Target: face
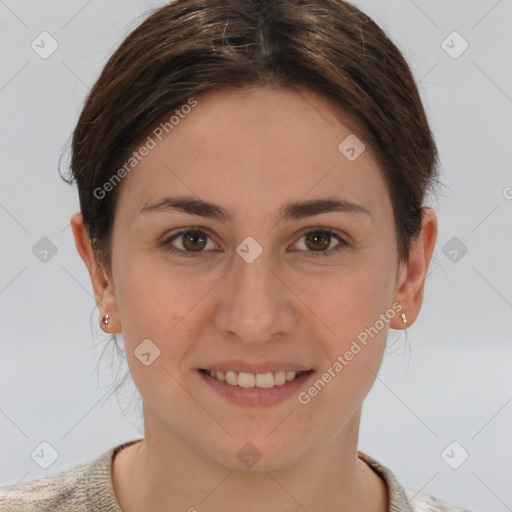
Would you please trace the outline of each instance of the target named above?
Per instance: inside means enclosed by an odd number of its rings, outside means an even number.
[[[347,119],[343,124],[330,103],[315,93],[267,89],[213,91],[197,98],[197,105],[173,127],[122,181],[113,230],[111,286],[102,299],[120,323],[131,373],[144,401],[146,434],[158,439],[173,438],[220,464],[240,468],[237,452],[250,441],[264,456],[261,464],[268,469],[281,467],[320,451],[327,442],[347,433],[358,420],[361,404],[374,382],[383,356],[388,329],[398,324],[400,289],[406,279],[406,269],[399,265],[391,199],[369,146],[354,161],[338,148],[352,132]],[[233,374],[242,386],[232,386],[204,374],[201,369],[250,373],[275,375],[274,387],[252,387],[251,376]],[[313,370],[282,384],[282,371]],[[180,208],[170,204],[177,196],[196,201]],[[255,377],[260,385],[268,385],[270,376]],[[292,202],[311,204],[287,208]],[[199,202],[212,203],[218,207],[199,206]]]

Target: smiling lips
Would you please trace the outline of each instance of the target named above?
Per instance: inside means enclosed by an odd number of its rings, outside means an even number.
[[[239,386],[245,388],[251,388],[255,387],[262,388],[271,388],[275,386],[281,386],[287,382],[292,380],[306,372],[303,371],[297,372],[293,370],[279,370],[274,372],[258,373],[257,374],[244,372],[238,372],[231,370],[224,372],[217,370],[200,370],[204,373],[208,373],[213,378],[221,382],[225,382],[232,386]]]

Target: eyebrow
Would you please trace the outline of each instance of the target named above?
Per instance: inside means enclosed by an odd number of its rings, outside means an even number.
[[[326,197],[328,198],[310,200],[301,202],[290,202],[285,204],[279,209],[280,220],[299,220],[308,217],[333,212],[339,212],[355,214],[363,214],[368,215],[371,219],[371,213],[367,208],[359,204],[351,202],[346,199],[335,197]],[[175,197],[166,197],[154,203],[147,204],[140,210],[139,215],[151,212],[166,211],[179,211],[191,215],[214,219],[227,223],[232,221],[233,216],[225,209],[222,206],[193,197],[185,196],[179,196]]]

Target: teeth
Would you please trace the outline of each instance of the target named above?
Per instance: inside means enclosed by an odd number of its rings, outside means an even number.
[[[255,385],[256,387],[265,388],[270,388],[274,386],[274,377],[272,373],[268,372],[269,373],[261,374],[256,374],[255,379]],[[240,376],[239,374],[239,378],[240,380]]]
[[[255,387],[256,379],[256,378],[255,374],[249,373],[240,372],[238,375],[237,382],[240,387],[248,388]]]
[[[294,371],[287,371],[286,374],[286,380],[289,381],[293,380],[295,378],[296,374],[296,372]]]
[[[237,385],[237,374],[233,371],[227,371],[225,377],[225,379],[226,383],[234,386]],[[215,375],[214,378],[216,378]]]
[[[264,388],[270,388],[276,386],[280,386],[284,384],[288,381],[292,381],[303,372],[287,371],[282,370],[274,372],[270,372],[263,374],[257,374],[241,372],[237,372],[229,370],[225,373],[220,371],[210,370],[206,372],[213,378],[233,386],[239,386],[245,388],[251,388],[255,387]]]
[[[274,385],[282,385],[287,381],[286,376],[286,372],[284,371],[278,371],[274,373]]]

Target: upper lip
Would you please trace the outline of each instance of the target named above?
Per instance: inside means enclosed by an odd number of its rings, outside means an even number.
[[[275,372],[280,370],[302,372],[312,370],[312,368],[299,364],[282,361],[269,361],[257,363],[251,363],[240,360],[228,360],[220,362],[214,363],[202,367],[199,369],[210,370],[215,370],[225,372],[230,371],[259,374],[264,374],[270,372]]]

